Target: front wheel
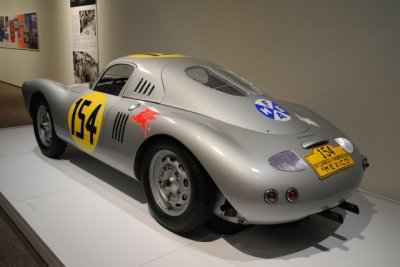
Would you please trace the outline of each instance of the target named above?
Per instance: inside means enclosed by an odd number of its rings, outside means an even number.
[[[59,157],[65,150],[67,144],[57,136],[54,129],[54,125],[50,111],[48,105],[44,99],[40,99],[35,105],[33,109],[32,116],[34,131],[37,142],[39,147],[44,155],[53,158]]]
[[[157,221],[169,229],[177,233],[184,233],[189,232],[203,225],[211,215],[215,200],[216,191],[215,186],[206,172],[200,164],[188,150],[182,146],[174,142],[157,142],[150,146],[144,158],[144,174],[142,182],[143,187],[148,203],[150,211]]]

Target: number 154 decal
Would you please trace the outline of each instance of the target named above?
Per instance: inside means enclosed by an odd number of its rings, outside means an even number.
[[[104,94],[95,92],[83,96],[74,102],[71,106],[68,113],[68,127],[72,138],[75,143],[79,145],[82,149],[88,152],[92,152],[96,147],[100,134],[104,108],[106,100]]]

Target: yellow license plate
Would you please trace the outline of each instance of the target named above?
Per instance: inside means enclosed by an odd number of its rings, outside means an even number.
[[[311,153],[304,157],[306,160],[314,170],[320,179],[320,181],[331,175],[338,172],[355,165],[355,162],[352,158],[342,147],[338,146],[333,146],[328,144],[313,148],[312,147]]]

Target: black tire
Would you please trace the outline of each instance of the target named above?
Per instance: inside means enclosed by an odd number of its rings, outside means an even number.
[[[51,158],[56,158],[60,156],[64,152],[66,148],[66,143],[57,136],[54,128],[54,124],[49,107],[46,101],[42,97],[34,104],[31,116],[32,118],[34,130],[36,140],[41,151],[45,155]],[[46,122],[47,124],[43,126]]]
[[[187,149],[178,143],[170,141],[159,141],[150,145],[144,156],[144,166],[142,178],[142,184],[151,214],[163,226],[176,233],[183,234],[192,231],[201,226],[208,220],[211,215],[215,203],[216,193],[216,188],[211,179],[201,165]]]

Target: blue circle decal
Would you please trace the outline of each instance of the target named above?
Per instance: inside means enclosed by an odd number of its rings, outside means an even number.
[[[292,118],[291,117],[287,111],[272,101],[271,100],[263,99],[258,99],[255,101],[255,105],[258,111],[268,118],[279,121],[288,121]]]

